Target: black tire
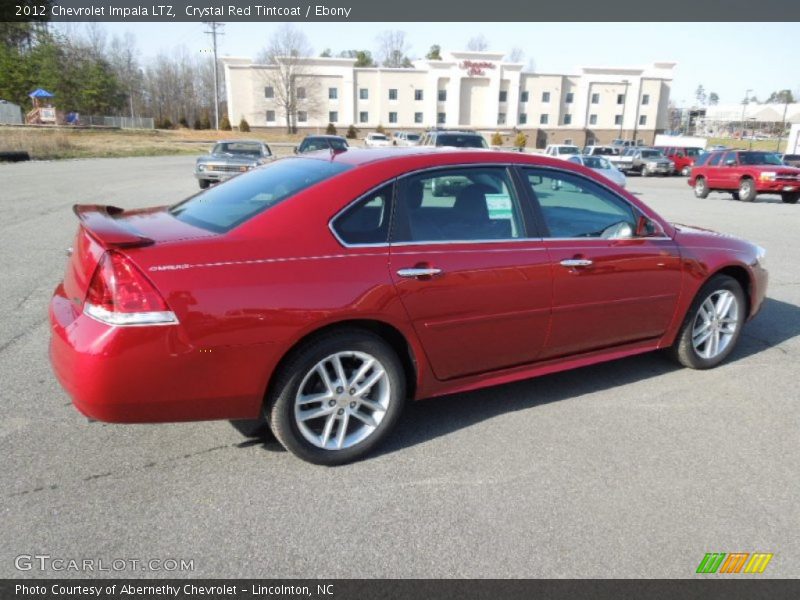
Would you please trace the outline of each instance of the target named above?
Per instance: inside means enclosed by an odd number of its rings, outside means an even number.
[[[797,204],[800,199],[800,192],[791,192],[782,194],[782,202],[790,204]]]
[[[729,276],[720,274],[712,277],[699,290],[685,317],[675,341],[670,351],[674,359],[686,367],[696,369],[707,369],[715,367],[725,360],[735,347],[741,334],[742,328],[747,317],[746,313],[747,305],[743,289],[737,280]],[[711,358],[706,358],[699,355],[692,342],[692,333],[702,304],[711,296],[717,292],[723,290],[730,291],[735,297],[738,304],[738,322],[734,333],[727,346],[718,354]]]
[[[755,182],[750,177],[745,177],[740,181],[738,194],[741,201],[747,202],[751,202],[755,200],[757,193]]]
[[[649,174],[646,168],[644,167],[643,166],[640,172],[641,177],[648,177],[649,175]]]
[[[205,179],[199,179],[199,185],[200,189],[207,189],[210,185],[210,181]]]
[[[739,192],[738,191],[736,192],[732,192],[731,195],[732,195],[732,199],[738,201],[740,200]]]
[[[363,458],[384,440],[396,424],[406,399],[406,380],[402,363],[394,350],[379,336],[369,331],[358,329],[343,329],[330,332],[311,339],[293,351],[285,361],[277,374],[265,404],[266,417],[274,435],[287,450],[303,460],[314,464],[331,466],[349,463]],[[302,433],[295,417],[295,399],[305,378],[321,360],[341,352],[363,352],[377,359],[387,375],[389,387],[389,402],[385,413],[375,429],[364,439],[347,448],[339,449],[324,449],[313,444]]]
[[[696,198],[704,199],[708,197],[709,191],[706,181],[704,177],[698,176],[695,181],[694,190],[694,194]]]

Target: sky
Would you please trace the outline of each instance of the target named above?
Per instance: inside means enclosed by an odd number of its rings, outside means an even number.
[[[307,36],[317,55],[328,47],[335,53],[345,49],[374,49],[376,36],[383,30],[394,29],[406,32],[412,58],[422,58],[432,44],[439,44],[444,51],[465,49],[468,40],[477,34],[485,37],[491,51],[509,51],[517,45],[526,53],[523,62],[533,59],[536,71],[544,73],[575,73],[580,66],[643,66],[656,61],[675,62],[672,98],[679,107],[693,104],[697,87],[702,83],[707,93],[717,92],[721,104],[740,102],[748,88],[762,102],[772,91],[789,88],[800,96],[800,70],[796,62],[800,23],[304,23],[296,24]],[[142,60],[184,45],[189,52],[207,52],[211,45],[203,23],[102,23],[109,37],[129,31],[136,37]],[[255,57],[272,34],[281,24],[268,23],[226,23],[219,45],[220,55]],[[79,31],[82,25],[71,25]]]

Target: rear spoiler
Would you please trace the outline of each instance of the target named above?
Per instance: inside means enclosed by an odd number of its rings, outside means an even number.
[[[155,243],[153,239],[143,236],[125,224],[114,218],[123,213],[124,209],[115,206],[99,205],[77,205],[73,205],[73,211],[89,234],[106,247],[110,246],[124,248],[146,246]]]

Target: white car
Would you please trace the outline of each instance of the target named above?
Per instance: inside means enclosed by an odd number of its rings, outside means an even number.
[[[621,187],[626,188],[626,177],[624,173],[618,169],[607,159],[601,156],[593,155],[579,155],[570,157],[567,160],[574,163],[579,164],[588,168],[605,177]]]
[[[364,140],[366,147],[384,147],[391,146],[391,143],[389,139],[385,134],[377,133],[368,133]]]
[[[545,155],[560,159],[567,160],[571,157],[580,154],[580,149],[577,145],[557,144],[547,145],[545,151]]]
[[[421,140],[421,135],[417,133],[409,132],[398,132],[394,134],[394,138],[393,143],[397,146],[415,146],[420,144]]]

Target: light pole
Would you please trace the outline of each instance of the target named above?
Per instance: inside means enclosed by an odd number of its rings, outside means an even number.
[[[780,147],[783,135],[785,131],[786,119],[787,112],[789,103],[788,94],[785,97],[785,103],[782,122],[781,129],[780,129],[776,147],[776,152],[780,152]]]
[[[744,123],[745,109],[748,103],[749,98],[749,94],[754,90],[750,89],[747,89],[742,103],[743,107],[742,109],[741,124],[741,129],[740,138],[743,142],[744,138]]]

